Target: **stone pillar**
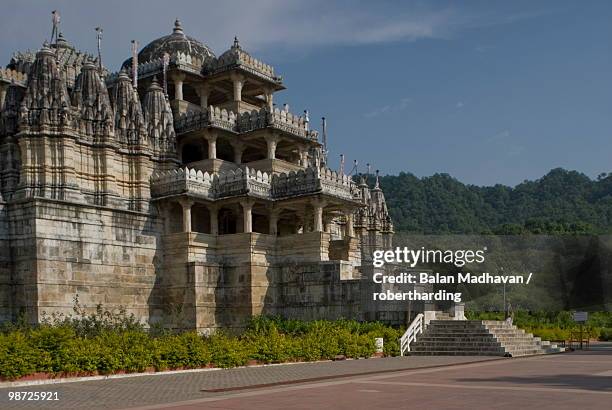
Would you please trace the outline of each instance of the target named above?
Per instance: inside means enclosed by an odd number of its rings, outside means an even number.
[[[274,209],[270,211],[269,220],[269,234],[272,235],[276,236],[278,233],[278,228],[279,210],[275,209]]]
[[[216,149],[216,145],[217,135],[214,133],[209,133],[205,136],[208,142],[208,159],[215,159],[217,158]]]
[[[346,216],[346,220],[345,235],[348,237],[354,237],[353,218],[353,214],[352,210],[348,210]]]
[[[233,83],[233,93],[234,101],[239,103],[242,99],[241,94],[244,83],[244,78],[242,75],[236,74],[231,75],[231,79]]]
[[[174,83],[175,91],[175,100],[183,100],[183,82],[185,78],[185,74],[175,74],[171,77]]]
[[[266,139],[267,147],[267,159],[273,159],[277,158],[275,156],[277,145],[279,138],[275,135],[268,135],[264,138]]]
[[[200,98],[200,107],[205,110],[208,106],[208,99],[211,89],[210,91],[210,86],[206,84],[200,86],[196,89]]]
[[[234,152],[234,161],[237,165],[242,163],[242,157],[244,150],[246,147],[245,143],[235,142],[232,145]]]
[[[271,89],[270,88],[266,88],[264,95],[267,106],[267,109],[271,112],[273,112],[274,107],[273,104],[273,93]]]
[[[301,146],[298,148],[299,160],[299,165],[303,167],[307,167],[308,165],[308,152],[306,148]]]
[[[4,103],[5,101],[8,88],[8,86],[4,84],[0,84],[0,109],[1,111],[4,107]]]
[[[243,210],[243,233],[252,233],[252,208],[254,203],[252,199],[247,199],[240,202]]]
[[[194,203],[194,201],[183,198],[179,201],[182,207],[183,211],[183,232],[191,232],[191,208]]]
[[[325,205],[325,202],[321,200],[313,200],[312,202],[314,219],[313,230],[315,232],[323,232],[323,209]]]
[[[210,216],[210,229],[211,235],[219,235],[218,213],[218,206],[212,205],[211,204],[208,208]]]

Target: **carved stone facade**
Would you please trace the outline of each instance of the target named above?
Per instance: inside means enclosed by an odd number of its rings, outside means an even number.
[[[328,168],[317,131],[310,130],[308,117],[275,108],[272,94],[285,88],[272,67],[255,59],[243,50],[236,39],[230,49],[217,58],[207,46],[185,35],[178,20],[172,34],[151,42],[137,55],[137,61],[127,60],[119,73],[109,74],[95,59],[77,50],[60,35],[54,44],[46,44],[36,53],[17,53],[0,75],[0,320],[8,320],[24,312],[32,323],[53,312],[70,313],[75,295],[89,309],[100,303],[109,308],[125,307],[144,322],[205,332],[220,327],[241,327],[253,314],[268,313],[304,318],[330,318],[347,317],[404,321],[402,310],[377,311],[364,301],[370,283],[372,250],[391,244],[393,228],[381,189]]]

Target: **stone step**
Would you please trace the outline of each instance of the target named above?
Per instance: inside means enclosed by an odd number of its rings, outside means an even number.
[[[419,356],[504,356],[506,353],[498,352],[493,352],[471,351],[467,350],[465,351],[437,351],[417,352],[411,351],[408,355]]]
[[[423,334],[418,336],[416,340],[411,346],[411,354],[418,355],[487,355],[502,356],[506,355],[521,356],[550,353],[557,353],[565,350],[532,335],[506,322],[498,321],[464,321],[448,320],[439,314],[437,320],[431,321]]]
[[[484,336],[480,337],[468,336],[461,336],[453,337],[433,335],[425,335],[421,336],[417,336],[416,341],[421,342],[445,341],[452,342],[456,341],[459,342],[489,342],[489,343],[498,341],[492,336]]]
[[[484,348],[484,349],[493,347],[498,348],[503,348],[501,345],[488,343],[459,343],[439,342],[417,343],[412,346],[429,347],[436,347],[455,348],[459,349],[468,348],[472,349],[473,348]],[[519,345],[515,345],[514,348],[524,347]],[[527,347],[533,347],[531,346],[524,346]]]
[[[471,351],[494,352],[502,352],[506,351],[501,347],[497,346],[479,346],[481,347],[473,346],[466,346],[442,345],[438,346],[438,345],[433,346],[427,345],[416,345],[411,347],[411,351]],[[522,351],[527,349],[521,349]]]

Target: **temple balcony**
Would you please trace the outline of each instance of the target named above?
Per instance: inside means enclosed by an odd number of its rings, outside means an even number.
[[[265,128],[271,128],[287,134],[316,141],[318,137],[318,132],[308,129],[308,123],[303,116],[299,116],[283,110],[275,109],[272,112],[266,109],[260,109],[262,110],[241,114],[238,123],[238,131],[241,133],[246,133]]]
[[[302,116],[298,116],[286,111],[276,109],[272,112],[266,109],[255,110],[238,115],[234,111],[212,106],[209,106],[206,110],[196,109],[194,104],[193,110],[185,109],[179,111],[179,115],[175,120],[174,125],[177,136],[210,128],[217,128],[236,133],[247,133],[264,129],[272,129],[286,135],[294,136],[316,142],[318,138],[318,132],[308,128],[308,124]]]
[[[189,111],[182,114],[174,121],[174,127],[177,135],[185,134],[210,128],[216,128],[231,132],[237,132],[237,116],[234,112],[212,106],[210,106],[205,110],[193,111]]]
[[[313,168],[309,168],[295,172],[271,174],[245,167],[222,173],[210,173],[190,168],[178,169],[159,174],[154,174],[151,178],[151,195],[155,198],[183,195],[191,196],[212,201],[228,197],[251,196],[269,200],[289,199],[301,196],[319,194],[344,201],[359,201],[359,189],[349,176],[339,174],[328,169],[317,170]]]

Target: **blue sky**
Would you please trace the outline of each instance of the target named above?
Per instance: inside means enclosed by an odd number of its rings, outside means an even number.
[[[4,1],[0,22],[0,62],[7,64],[13,51],[38,48],[50,33],[50,11],[58,8],[62,17],[61,28],[66,38],[85,51],[95,52],[95,26],[104,27],[103,56],[105,65],[114,72],[129,55],[131,38],[143,44],[170,32],[175,18],[181,18],[186,33],[209,45],[218,55],[230,46],[235,33],[246,50],[275,66],[289,89],[274,96],[277,103],[289,103],[293,113],[308,108],[316,129],[322,116],[327,116],[332,164],[337,165],[339,153],[345,153],[348,163],[357,158],[363,171],[367,162],[384,173],[410,172],[422,176],[444,171],[464,182],[482,185],[500,183],[513,185],[525,179],[536,179],[554,167],[575,169],[592,176],[612,170],[612,1],[410,1],[406,2],[250,1],[61,1]]]

